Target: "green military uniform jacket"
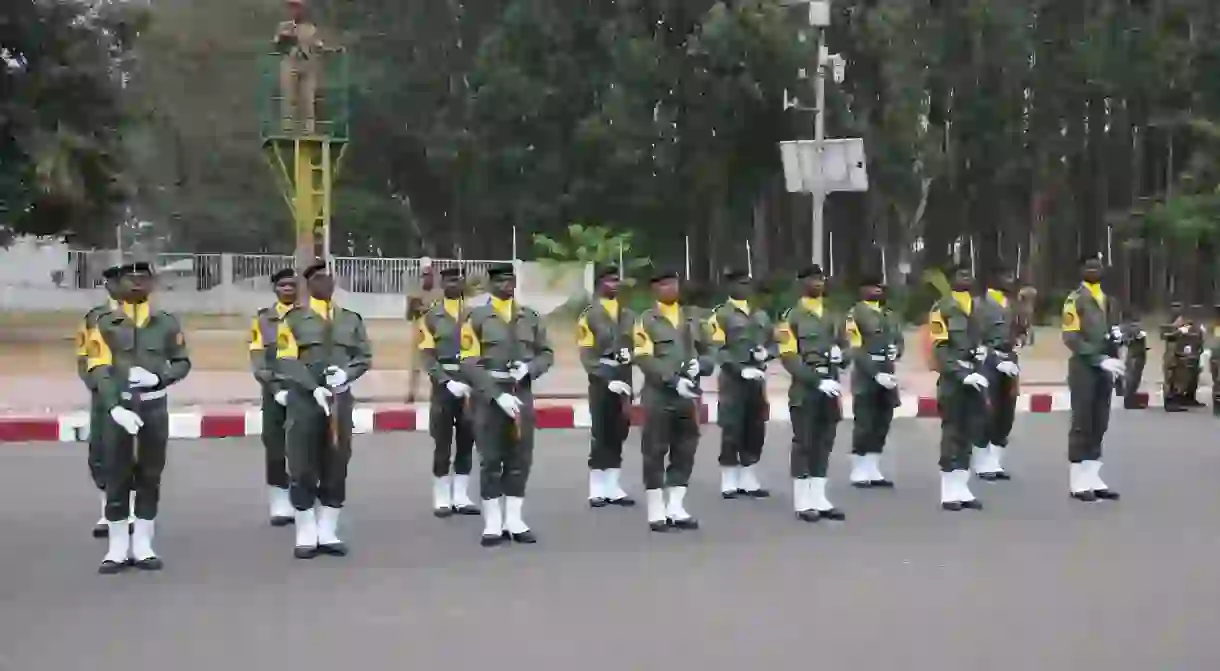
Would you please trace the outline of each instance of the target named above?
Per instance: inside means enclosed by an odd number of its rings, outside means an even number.
[[[101,305],[94,307],[85,314],[76,337],[76,355],[78,376],[87,387],[91,393],[96,392],[96,386],[88,372],[88,343],[89,333],[96,325],[98,318],[103,314],[118,307],[118,302],[111,298]]]
[[[632,331],[637,315],[616,300],[598,299],[581,313],[577,321],[577,342],[580,352],[582,365],[587,374],[607,382],[615,380],[632,383],[631,351],[633,347]]]
[[[1018,362],[1017,348],[1021,337],[1019,318],[1016,303],[1001,291],[992,289],[975,298],[974,305],[978,312],[979,326],[983,345],[996,353],[1000,360]]]
[[[100,314],[87,339],[87,372],[99,396],[99,403],[106,408],[112,408],[134,399],[136,392],[144,399],[163,397],[166,388],[186,377],[192,367],[179,321],[170,314],[153,308],[147,303],[137,304],[123,304]],[[135,367],[142,367],[160,378],[157,386],[133,392],[129,384],[129,371]]]
[[[743,367],[761,367],[763,363],[756,361],[752,353],[759,347],[765,349],[769,358],[775,357],[774,327],[764,311],[752,309],[746,301],[730,300],[714,309],[707,321],[711,342],[717,349],[716,358],[723,372],[738,380]]]
[[[837,381],[844,362],[832,362],[831,349],[837,346],[841,349],[846,347],[842,322],[821,301],[804,298],[796,306],[784,312],[775,329],[779,356],[782,364],[794,381],[789,388],[789,406],[800,406],[811,400],[830,399],[818,390],[818,386],[824,379]]]
[[[932,343],[936,368],[940,376],[938,383],[961,382],[972,373],[979,372],[985,353],[980,315],[984,311],[976,297],[955,293],[936,302],[929,316],[929,332]],[[969,309],[963,307],[963,303],[970,305]]]
[[[332,303],[311,298],[307,305],[295,307],[286,314],[277,327],[276,350],[276,368],[280,377],[306,394],[325,384],[326,369],[332,366],[345,370],[349,385],[370,370],[372,360],[371,346],[362,317],[354,311],[336,306]],[[341,393],[347,390],[345,386],[331,391]]]
[[[418,346],[424,362],[424,367],[435,384],[461,380],[460,367],[460,336],[466,310],[462,299],[446,299],[442,297],[425,310],[419,321],[420,337]]]
[[[532,309],[521,305],[515,300],[506,301],[493,298],[488,304],[471,309],[461,327],[460,352],[461,371],[478,395],[485,400],[492,400],[502,393],[530,396],[532,381],[547,373],[554,363],[554,354],[540,315]],[[518,383],[508,375],[515,361],[527,364],[529,375]]]
[[[1111,331],[1117,324],[1118,307],[1112,297],[1103,294],[1100,303],[1087,286],[1083,284],[1068,295],[1062,308],[1061,323],[1063,341],[1071,352],[1073,359],[1092,367],[1098,367],[1104,358],[1118,356],[1118,345]]]
[[[277,305],[263,308],[258,311],[252,322],[249,340],[249,355],[252,374],[262,387],[264,395],[273,395],[284,388],[283,381],[280,377],[276,363],[276,344],[279,326],[287,312],[294,306],[277,303]]]
[[[658,304],[642,313],[633,328],[633,348],[636,364],[644,375],[645,383],[644,395],[656,394],[665,399],[679,398],[676,386],[679,379],[684,376],[688,363],[693,360],[698,361],[699,377],[710,375],[715,365],[715,352],[709,342],[710,338],[703,321],[689,308],[676,304],[668,306]]]
[[[850,360],[853,365],[852,382],[853,391],[869,389],[869,385],[876,385],[875,376],[879,373],[894,373],[896,362],[904,355],[905,345],[902,324],[893,312],[872,301],[859,301],[848,313],[845,326],[850,350]]]

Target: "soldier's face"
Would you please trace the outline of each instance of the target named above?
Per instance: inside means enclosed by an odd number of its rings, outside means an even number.
[[[286,304],[295,303],[298,293],[298,282],[296,276],[292,277],[280,279],[274,286],[274,292],[279,303]]]
[[[729,286],[730,295],[735,298],[742,299],[747,298],[753,294],[753,283],[752,279],[747,277],[736,280]]]
[[[876,285],[867,285],[862,287],[861,288],[861,299],[865,301],[871,301],[876,302],[881,300],[883,295],[883,291],[881,287]]]
[[[490,281],[491,291],[492,295],[498,298],[503,299],[511,298],[515,294],[516,282],[515,276],[509,275],[495,278]]]
[[[465,280],[460,276],[442,276],[442,289],[446,298],[453,299],[459,298],[463,295],[465,287]]]
[[[1002,273],[996,276],[994,288],[1009,292],[1015,288],[1016,284],[1016,280],[1014,275],[1010,273]]]
[[[303,17],[304,9],[303,4],[299,2],[288,2],[286,5],[288,13],[292,20],[298,20]]]
[[[965,269],[956,271],[953,277],[953,283],[952,287],[954,291],[969,291],[973,286],[973,277],[971,273],[968,269]]]
[[[333,277],[327,272],[323,271],[313,274],[307,281],[307,285],[310,295],[321,300],[329,301],[333,297],[334,287],[334,282]]]
[[[812,275],[803,280],[804,293],[808,296],[815,297],[819,297],[823,295],[825,290],[825,278],[820,275]]]
[[[119,300],[122,298],[122,285],[120,281],[116,279],[106,280],[105,285],[105,289],[107,293],[112,299]]]
[[[1100,260],[1088,260],[1082,267],[1082,278],[1085,282],[1092,283],[1097,283],[1101,281],[1103,274],[1103,269]]]
[[[620,278],[616,275],[608,275],[601,278],[598,286],[600,295],[613,298],[618,295],[620,287]]]
[[[135,273],[126,276],[123,280],[123,285],[122,292],[126,300],[137,303],[147,300],[152,288],[152,276],[145,273]]]
[[[677,302],[680,294],[680,286],[677,278],[669,278],[653,283],[654,295],[658,302],[670,304]]]

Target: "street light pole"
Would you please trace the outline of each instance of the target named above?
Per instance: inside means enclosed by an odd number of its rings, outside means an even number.
[[[814,138],[816,154],[820,159],[823,153],[825,136],[824,116],[825,102],[825,65],[826,61],[825,28],[817,25],[817,51],[814,75],[815,99],[814,128]],[[824,266],[825,257],[824,244],[825,233],[824,226],[824,206],[826,195],[823,184],[819,181],[813,193],[812,220],[812,263]]]

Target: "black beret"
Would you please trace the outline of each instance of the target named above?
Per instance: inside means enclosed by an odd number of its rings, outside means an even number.
[[[282,280],[294,277],[296,272],[291,268],[285,268],[274,272],[270,277],[271,284],[277,284]]]
[[[326,262],[322,261],[318,261],[311,264],[304,269],[301,274],[305,279],[309,279],[314,275],[328,270],[328,266]]]
[[[617,276],[620,274],[619,267],[613,264],[598,266],[595,272],[595,280],[600,280],[609,276]]]
[[[677,279],[679,276],[676,271],[669,269],[657,269],[650,278],[650,283],[656,283],[672,279]]]
[[[873,286],[880,287],[884,286],[884,279],[880,273],[872,272],[866,272],[861,275],[859,282],[859,287],[866,287]]]
[[[120,271],[120,275],[147,274],[152,274],[152,266],[147,262],[135,262],[121,266]]]
[[[738,268],[732,268],[725,271],[723,275],[724,279],[729,282],[736,282],[750,279],[750,275],[748,271]]]
[[[799,279],[803,279],[811,277],[824,277],[825,275],[822,267],[818,264],[812,264],[798,270],[796,277]]]
[[[489,279],[501,279],[515,276],[515,268],[513,264],[505,263],[494,264],[489,267],[487,271]]]
[[[119,265],[115,265],[105,269],[102,273],[103,279],[111,280],[119,278],[123,273],[123,266]]]
[[[439,271],[440,276],[445,277],[455,277],[459,278],[464,277],[464,271],[459,267],[456,266],[445,268]]]
[[[1080,258],[1080,265],[1084,265],[1091,262],[1096,262],[1100,263],[1102,261],[1101,254],[1094,252],[1096,253],[1083,254]]]

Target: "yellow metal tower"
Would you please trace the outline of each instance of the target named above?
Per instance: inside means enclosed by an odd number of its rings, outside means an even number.
[[[322,55],[316,87],[315,119],[311,124],[285,115],[284,96],[280,80],[281,55],[273,54],[264,57],[263,72],[264,102],[260,126],[263,151],[294,221],[297,263],[300,267],[318,258],[329,258],[330,227],[333,189],[350,137],[348,60],[346,51],[329,51]]]

